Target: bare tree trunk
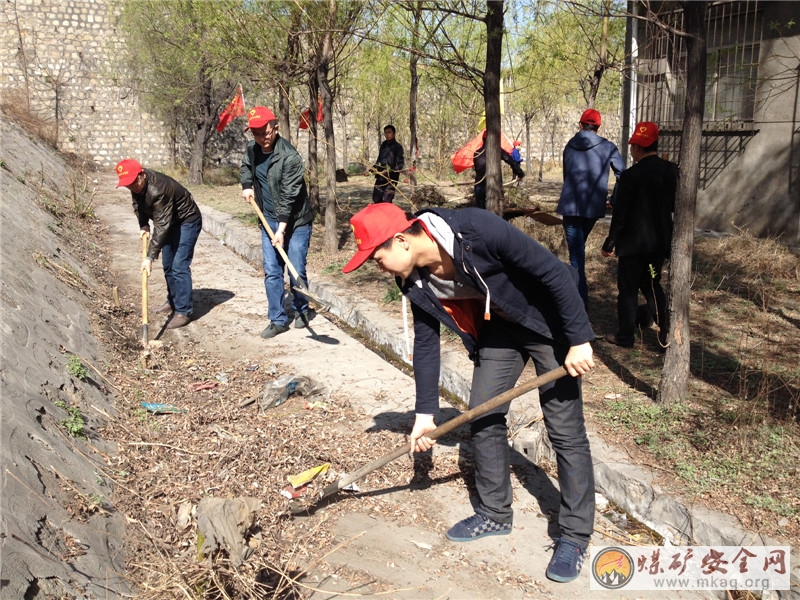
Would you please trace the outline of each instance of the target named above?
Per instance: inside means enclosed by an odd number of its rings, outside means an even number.
[[[17,6],[17,0],[14,0],[13,8],[15,21],[16,31],[18,38],[18,54],[25,84],[25,96],[26,108],[30,111],[30,76],[26,51],[26,45],[24,40],[23,31],[19,18],[19,14]]]
[[[315,212],[319,213],[320,209],[320,199],[318,175],[319,171],[317,148],[318,150],[318,125],[315,113],[309,120],[308,131],[308,188],[310,200]],[[318,107],[319,87],[316,70],[310,74],[308,86],[309,86],[309,94],[310,106]]]
[[[533,114],[525,112],[523,116],[524,121],[525,133],[525,149],[528,163],[525,169],[526,171],[531,169],[531,161],[530,157],[532,156],[530,141],[531,140],[530,131],[530,127],[533,116]]]
[[[609,0],[606,0],[603,5],[603,14],[601,44],[598,53],[598,59],[595,65],[595,69],[589,85],[589,95],[587,99],[587,107],[594,107],[605,70],[608,68],[607,53],[608,29],[611,4]]]
[[[417,107],[419,83],[420,79],[417,71],[418,55],[412,51],[409,64],[410,73],[409,114],[410,136],[410,150],[408,172],[408,178],[412,194],[415,190],[417,185],[416,166],[418,151],[417,122]],[[414,5],[413,20],[413,28],[412,43],[416,49],[419,38],[419,30],[422,11],[422,2],[418,2]]]
[[[684,30],[687,35],[687,76],[685,109],[679,158],[680,164],[680,174],[676,199],[674,229],[671,247],[670,286],[668,305],[669,321],[668,344],[656,401],[666,405],[686,398],[690,373],[690,344],[689,311],[696,199],[699,179],[706,73],[706,38],[705,23],[709,2],[698,2],[684,2]]]
[[[500,140],[501,121],[500,108],[500,82],[502,47],[504,2],[500,0],[488,0],[487,5],[487,12],[485,20],[487,29],[486,64],[484,75],[484,96],[487,134],[485,147],[486,159],[486,208],[501,216],[503,211],[503,194]]]
[[[279,109],[277,114],[279,121],[279,129],[281,136],[291,143],[292,142],[291,129],[291,111],[288,90],[288,79],[283,76],[278,86],[279,100]]]
[[[212,98],[212,83],[205,70],[201,71],[200,94],[200,106],[199,117],[195,125],[194,137],[190,156],[188,180],[190,184],[198,185],[203,183],[204,163],[207,145],[214,127],[216,116],[216,104]]]
[[[341,154],[342,158],[342,168],[347,174],[349,159],[348,131],[347,122],[348,111],[343,107],[337,111],[340,117],[341,126],[342,150]]]
[[[329,23],[323,39],[320,61],[317,67],[317,74],[323,105],[323,126],[325,133],[327,159],[326,164],[326,197],[325,220],[325,249],[328,254],[333,255],[338,249],[338,237],[336,207],[336,182],[335,178],[336,162],[335,143],[332,113],[333,96],[328,77],[330,63],[333,59],[332,32],[336,17],[336,0],[329,0]]]

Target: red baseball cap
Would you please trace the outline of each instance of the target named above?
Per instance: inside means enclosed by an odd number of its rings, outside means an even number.
[[[592,108],[585,110],[582,115],[579,122],[582,124],[587,124],[591,125],[600,126],[601,124],[601,114],[596,110]]]
[[[256,106],[248,111],[247,115],[248,117],[248,127],[245,131],[248,129],[257,129],[265,126],[271,121],[276,120],[276,116],[274,114],[269,108],[262,106]]]
[[[116,172],[119,178],[117,188],[130,185],[136,180],[136,178],[143,170],[142,166],[135,159],[126,159],[119,162],[116,166]]]
[[[517,140],[516,139],[513,143],[513,146],[522,146],[521,141]]]
[[[641,122],[636,125],[635,130],[628,143],[631,144],[635,144],[645,148],[649,147],[658,140],[659,133],[658,126],[652,122]]]
[[[345,274],[357,269],[367,261],[378,247],[398,233],[406,230],[418,219],[414,218],[409,220],[404,211],[399,207],[391,203],[379,203],[369,205],[354,215],[350,220],[351,226],[358,249],[356,253],[341,271]]]

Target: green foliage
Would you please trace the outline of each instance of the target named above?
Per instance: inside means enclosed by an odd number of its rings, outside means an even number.
[[[71,355],[67,362],[67,369],[70,374],[80,380],[85,380],[88,375],[88,369],[84,366],[79,357]]]
[[[336,274],[340,273],[342,268],[345,266],[349,259],[345,259],[336,262],[325,266],[322,270],[322,274]]]
[[[389,285],[381,301],[386,304],[400,302],[402,297],[402,293],[394,282]]]
[[[78,408],[68,405],[62,401],[56,401],[54,405],[67,411],[68,417],[60,421],[60,424],[65,427],[70,436],[78,438],[86,438],[85,426],[85,422]]]
[[[241,8],[241,4],[232,0],[216,0],[212,2],[197,2],[190,0],[132,0],[124,4],[119,24],[126,41],[116,67],[117,79],[137,92],[143,107],[170,126],[175,137],[185,137],[192,148],[190,173],[202,172],[202,155],[215,130],[218,116],[233,96],[237,83],[231,68],[234,45],[231,40],[236,34],[234,17]]]
[[[105,499],[103,495],[95,494],[90,494],[87,496],[88,504],[87,509],[92,512],[102,509],[105,502]]]

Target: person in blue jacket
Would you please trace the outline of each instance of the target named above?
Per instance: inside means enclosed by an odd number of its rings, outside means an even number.
[[[563,224],[571,265],[577,269],[579,274],[579,291],[584,303],[588,305],[588,287],[585,274],[585,244],[597,220],[605,216],[607,208],[613,203],[614,192],[607,202],[609,169],[613,171],[617,180],[626,167],[616,145],[597,134],[601,121],[601,114],[596,110],[591,108],[584,111],[580,119],[578,133],[569,140],[563,152],[563,186],[556,212],[563,216]]]
[[[591,454],[583,417],[581,377],[595,367],[591,342],[595,337],[577,289],[577,273],[545,248],[495,214],[481,209],[424,209],[409,219],[399,207],[389,204],[373,204],[355,214],[350,220],[358,250],[342,271],[348,274],[372,258],[380,269],[393,275],[402,293],[411,301],[415,335],[413,361],[416,388],[415,421],[410,437],[412,452],[428,451],[435,442],[425,435],[435,428],[434,417],[439,410],[440,323],[458,333],[474,364],[469,408],[473,408],[514,387],[527,361],[531,358],[539,375],[564,365],[569,375],[539,389],[545,426],[556,454],[561,498],[559,521],[561,532],[546,573],[552,580],[566,582],[576,578],[593,530],[595,492]],[[475,514],[456,523],[445,535],[452,541],[465,542],[491,535],[511,534],[513,520],[510,451],[507,436],[507,404],[476,419],[470,425],[475,464],[475,483],[480,502]]]

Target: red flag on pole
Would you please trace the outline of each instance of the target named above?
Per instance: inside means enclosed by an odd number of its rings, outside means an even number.
[[[220,115],[219,123],[215,130],[221,133],[228,124],[235,118],[244,114],[245,112],[245,108],[242,89],[240,84],[238,91],[233,99]]]
[[[308,129],[310,124],[311,114],[311,109],[307,109],[301,113],[299,124],[299,129]],[[317,122],[322,122],[324,118],[323,114],[323,110],[322,101],[318,100]]]

